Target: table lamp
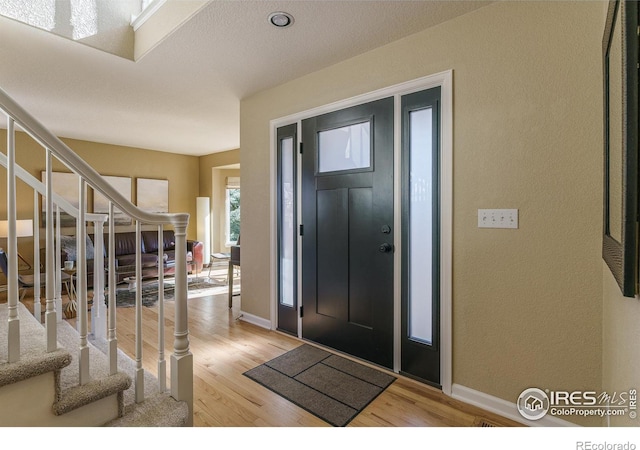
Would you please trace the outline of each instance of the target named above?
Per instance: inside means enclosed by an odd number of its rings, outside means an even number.
[[[33,237],[33,219],[24,219],[22,220],[16,220],[16,235],[19,239],[19,237]],[[8,221],[4,220],[0,220],[0,238],[8,238]],[[33,267],[18,253],[18,258],[22,261],[27,265],[29,270]]]

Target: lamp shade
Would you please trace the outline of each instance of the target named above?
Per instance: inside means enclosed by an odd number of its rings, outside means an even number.
[[[33,236],[33,223],[32,219],[25,219],[21,220],[16,220],[16,237],[29,237]],[[0,237],[4,238],[8,237],[8,221],[2,220],[0,223]]]

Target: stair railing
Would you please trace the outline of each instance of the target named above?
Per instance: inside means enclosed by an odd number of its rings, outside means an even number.
[[[41,322],[41,292],[40,277],[41,273],[40,254],[40,213],[38,208],[40,196],[44,197],[46,192],[44,183],[34,177],[19,165],[15,163],[15,176],[34,190],[33,232],[34,246],[34,261],[33,265],[34,273],[34,317]],[[60,237],[61,233],[60,216],[61,211],[67,213],[75,220],[79,220],[79,210],[65,199],[53,192],[53,202],[56,213],[56,220],[54,220],[56,249],[56,261],[54,274],[55,278],[55,308],[58,321],[62,320],[61,278],[62,266],[60,258],[61,251],[60,246]],[[93,223],[94,230],[102,230],[104,222],[110,217],[106,214],[94,213],[85,213],[85,220]],[[104,271],[94,271],[94,284],[98,293],[104,292]],[[102,259],[95,264],[104,264],[103,254],[98,250],[98,246],[104,248],[102,232],[95,237],[96,254]],[[0,152],[0,166],[8,167],[8,157]],[[97,338],[104,338],[107,333],[99,329],[93,331]],[[92,308],[92,320],[95,314]],[[104,311],[95,311],[104,315]],[[99,321],[91,322],[97,325]],[[104,300],[104,294],[101,299]]]
[[[189,220],[189,213],[152,213],[138,208],[113,187],[96,171],[0,88],[0,108],[7,114],[7,155],[3,164],[7,170],[7,252],[9,263],[7,285],[8,321],[8,362],[17,362],[20,358],[20,324],[18,316],[18,283],[16,217],[16,179],[22,179],[34,189],[34,219],[37,215],[38,195],[42,195],[45,213],[45,251],[46,297],[45,322],[47,351],[57,350],[57,322],[61,319],[60,262],[60,226],[60,208],[75,217],[77,246],[76,271],[78,309],[77,327],[80,336],[79,353],[79,379],[82,386],[90,381],[88,336],[89,329],[86,266],[86,220],[93,220],[98,259],[94,259],[94,272],[104,272],[96,269],[104,266],[104,260],[100,261],[103,249],[103,224],[108,216],[109,239],[108,258],[108,316],[99,305],[104,305],[104,276],[94,275],[94,294],[92,314],[93,333],[106,334],[110,374],[117,374],[117,351],[115,287],[115,234],[114,211],[116,207],[135,221],[137,245],[136,256],[136,349],[135,398],[138,403],[144,401],[144,370],[142,366],[142,313],[141,224],[157,226],[159,242],[163,242],[162,234],[165,225],[173,226],[176,255],[187,255],[186,230]],[[190,351],[187,319],[187,258],[175,257],[175,312],[173,353],[170,359],[170,394],[175,400],[187,402],[190,412],[187,425],[193,425],[193,356]],[[45,150],[45,179],[43,184],[16,164],[16,124]],[[79,205],[77,209],[53,192],[52,171],[54,157],[79,177]],[[162,245],[159,245],[159,334],[158,377],[161,391],[165,390],[164,330]],[[103,195],[109,202],[109,215],[91,215],[86,210],[86,186]],[[34,257],[35,279],[39,280],[40,257]],[[34,253],[40,239],[34,231]],[[34,228],[39,230],[37,219]],[[41,286],[33,286],[39,292]]]

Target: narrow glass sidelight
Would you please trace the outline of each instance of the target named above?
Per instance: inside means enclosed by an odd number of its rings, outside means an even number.
[[[280,248],[280,303],[290,307],[294,306],[295,273],[296,269],[295,262],[296,237],[295,228],[295,195],[294,144],[292,136],[281,140],[280,176],[281,180],[279,191],[281,201],[280,208],[280,238],[279,242]]]
[[[369,121],[318,132],[318,173],[366,169],[371,167],[371,144],[370,123]]]
[[[277,129],[277,159],[276,163],[277,173],[277,243],[278,255],[277,296],[278,300],[277,315],[277,329],[293,335],[298,335],[298,280],[297,276],[298,266],[297,258],[298,248],[298,223],[296,201],[297,203],[297,150],[298,146],[297,131],[297,124],[294,123]]]
[[[402,288],[401,351],[401,372],[436,386],[440,386],[440,159],[439,125],[440,121],[440,88],[436,87],[403,96],[402,101],[402,255],[401,284]]]
[[[409,200],[410,217],[409,230],[409,324],[408,331],[410,339],[431,344],[433,339],[432,320],[433,313],[432,309],[433,297],[432,277],[427,275],[432,273],[433,227],[433,195],[432,116],[432,108],[409,112],[410,141],[409,145],[411,162],[409,186],[410,191]]]

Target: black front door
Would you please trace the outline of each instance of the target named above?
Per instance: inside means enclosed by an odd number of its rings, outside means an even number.
[[[308,119],[302,122],[302,255],[302,337],[389,368],[393,368],[393,244],[394,240],[393,169],[393,98],[387,98]]]

